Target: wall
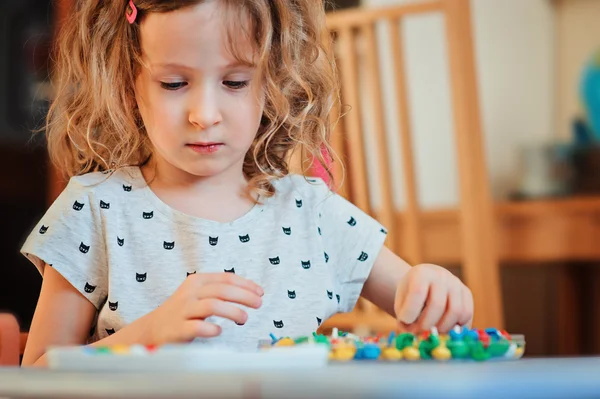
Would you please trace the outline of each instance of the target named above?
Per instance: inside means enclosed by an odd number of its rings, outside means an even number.
[[[578,90],[583,66],[587,63],[592,53],[600,49],[600,0],[555,0],[557,13],[557,46],[556,63],[558,68],[556,84],[557,88],[557,111],[555,120],[559,137],[567,137],[570,133],[569,129],[573,116],[582,114]]]
[[[483,128],[493,193],[497,199],[506,197],[518,182],[515,178],[519,175],[518,154],[522,144],[553,139],[555,135],[554,120],[554,12],[552,3],[547,0],[472,0],[474,33]],[[414,139],[414,147],[420,202],[424,208],[455,206],[458,201],[458,192],[451,110],[449,81],[443,18],[440,14],[409,17],[403,27],[407,57],[407,69]],[[386,92],[386,120],[390,137],[397,136],[397,123],[394,119],[395,108],[390,93]],[[380,6],[410,2],[415,0],[363,0],[364,6]],[[389,56],[385,53],[381,55],[384,79],[389,79]],[[396,177],[401,180],[401,174],[398,153],[394,151]],[[398,207],[403,205],[402,188],[400,184],[395,190]],[[380,36],[383,46],[387,45],[384,36]],[[392,90],[392,85],[382,85]]]

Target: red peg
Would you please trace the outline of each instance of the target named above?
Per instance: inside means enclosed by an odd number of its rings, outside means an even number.
[[[482,343],[484,347],[488,347],[490,343],[490,338],[488,334],[482,329],[478,329],[478,337],[479,339]]]
[[[149,352],[153,352],[157,350],[157,346],[155,345],[146,345],[146,350]]]

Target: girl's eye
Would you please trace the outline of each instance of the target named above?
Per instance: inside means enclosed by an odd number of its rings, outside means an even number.
[[[173,83],[161,82],[161,87],[166,90],[169,90],[173,91],[178,90],[181,88],[185,87],[187,84],[186,82],[175,82]]]
[[[223,84],[228,87],[236,90],[241,89],[247,86],[249,82],[247,81],[224,81]]]

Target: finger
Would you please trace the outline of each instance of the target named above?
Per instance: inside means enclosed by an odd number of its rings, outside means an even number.
[[[436,325],[437,325],[444,314],[447,304],[448,290],[444,284],[432,284],[429,288],[429,295],[427,299],[427,304],[421,316],[417,322],[417,325],[423,330],[429,330]]]
[[[445,333],[451,330],[458,322],[463,313],[463,301],[462,284],[457,278],[455,283],[451,285],[448,291],[447,303],[445,313],[437,325],[438,331],[442,333]]]
[[[463,307],[460,315],[458,319],[458,324],[462,326],[467,326],[465,327],[471,328],[471,326],[474,314],[474,304],[473,297],[471,291],[467,287],[463,285],[462,288],[462,299]]]
[[[415,322],[420,315],[425,305],[428,294],[430,281],[428,277],[420,278],[416,278],[412,277],[408,284],[408,290],[404,295],[400,297],[397,316],[398,322],[401,324],[409,325]]]
[[[203,338],[210,338],[215,337],[221,334],[221,327],[213,323],[207,322],[203,320],[199,320],[187,320],[184,324],[182,330],[182,341],[191,341],[196,338],[202,337]]]
[[[398,326],[397,327],[398,333],[410,333],[417,334],[421,331],[419,331],[419,327],[415,324],[407,324],[402,322],[398,322]]]
[[[248,317],[247,313],[242,309],[228,302],[214,298],[209,298],[194,302],[188,306],[188,307],[184,312],[185,317],[188,319],[204,319],[208,317],[215,316],[231,320],[239,324],[245,324]]]
[[[257,284],[250,280],[233,273],[201,273],[190,275],[190,279],[194,282],[201,285],[216,283],[228,284],[233,285],[250,290],[257,293],[260,297],[264,295],[264,290]]]
[[[218,283],[214,284],[203,285],[202,288],[197,291],[197,298],[201,300],[203,299],[214,298],[220,299],[224,301],[236,303],[258,309],[262,304],[262,298],[257,293],[238,286],[227,284]]]

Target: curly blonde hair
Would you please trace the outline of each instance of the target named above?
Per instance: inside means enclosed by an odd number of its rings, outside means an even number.
[[[164,13],[195,5],[206,0],[134,0],[139,15],[135,23],[130,24],[125,17],[128,0],[99,1],[84,0],[77,2],[72,23],[65,24],[58,37],[55,64],[56,95],[47,118],[46,133],[51,160],[66,177],[97,171],[113,170],[122,166],[141,165],[151,157],[151,146],[135,100],[134,83],[141,66],[140,23],[148,13]],[[317,160],[332,177],[328,167],[332,152],[329,141],[333,123],[332,113],[339,99],[338,82],[330,35],[326,26],[323,0],[219,0],[225,5],[229,19],[228,34],[230,46],[236,56],[233,32],[240,32],[240,21],[251,19],[252,32],[242,29],[256,47],[257,66],[263,78],[265,103],[261,126],[245,158],[243,169],[251,191],[269,197],[275,192],[272,180],[290,174],[289,159],[292,152],[299,150],[302,157]]]

